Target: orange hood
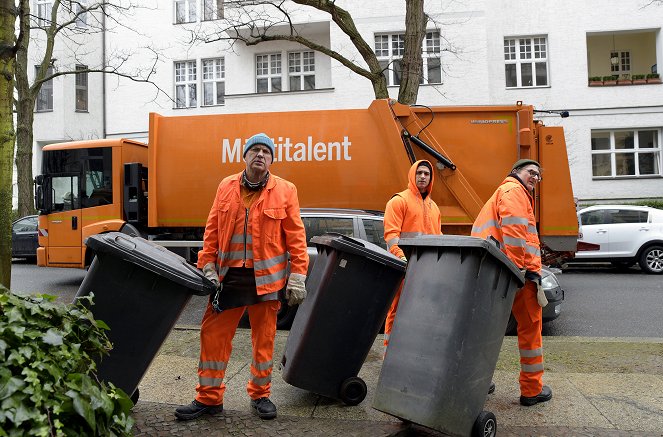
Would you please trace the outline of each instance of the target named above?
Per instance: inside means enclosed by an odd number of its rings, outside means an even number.
[[[434,173],[432,170],[434,168],[432,164],[427,160],[417,160],[411,167],[408,173],[408,189],[420,197],[421,195],[418,188],[416,184],[416,171],[419,166],[424,162],[429,164],[431,169],[431,174],[431,178],[426,190],[428,195],[431,195],[434,179]]]

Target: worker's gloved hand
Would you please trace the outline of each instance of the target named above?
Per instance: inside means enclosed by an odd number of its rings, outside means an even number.
[[[524,276],[526,275],[527,271],[524,267],[523,269],[520,269],[520,273]]]
[[[541,284],[536,282],[537,286],[537,298],[538,304],[542,307],[543,307],[547,306],[548,302],[544,291]]]
[[[295,273],[291,273],[287,284],[285,292],[285,296],[287,300],[289,306],[297,305],[301,303],[306,297],[307,293],[305,286],[306,275]]]
[[[407,259],[405,256],[401,256],[400,259],[407,263],[408,260]]]
[[[214,263],[209,262],[205,265],[202,270],[204,276],[214,284],[217,290],[219,289],[221,284],[220,283],[219,279]]]

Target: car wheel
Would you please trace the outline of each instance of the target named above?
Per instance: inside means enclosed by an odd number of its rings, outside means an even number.
[[[655,246],[650,246],[643,250],[640,256],[639,260],[639,264],[642,270],[648,273],[653,274],[659,274],[663,273],[663,246],[657,245],[653,245]]]
[[[505,333],[507,335],[516,335],[517,333],[517,323],[513,314],[510,314]]]

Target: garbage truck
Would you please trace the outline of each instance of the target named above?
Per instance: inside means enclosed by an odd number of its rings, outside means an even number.
[[[536,217],[545,254],[553,257],[575,252],[578,230],[563,127],[547,126],[535,118],[535,108],[518,101],[515,105],[485,106],[407,106],[390,99],[374,100],[367,109],[349,109],[181,116],[149,115],[148,144],[130,139],[102,139],[51,144],[44,147],[42,172],[35,179],[35,201],[39,214],[39,246],[37,256],[39,266],[84,268],[90,265],[95,253],[84,245],[87,236],[116,231],[144,237],[177,252],[193,262],[202,243],[205,223],[220,179],[243,169],[242,148],[247,138],[261,131],[269,135],[276,145],[272,172],[296,184],[301,207],[347,208],[382,211],[389,198],[406,187],[408,168],[419,158],[433,162],[436,180],[432,196],[441,209],[444,234],[468,235],[475,217],[517,159],[530,158],[540,161],[545,175],[536,193]]]

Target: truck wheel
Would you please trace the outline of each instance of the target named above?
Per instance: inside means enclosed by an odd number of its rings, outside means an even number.
[[[339,396],[344,403],[351,406],[357,405],[363,401],[367,393],[367,387],[364,381],[358,377],[352,377],[345,380],[341,385]]]
[[[663,273],[663,246],[658,245],[654,245],[648,247],[644,249],[640,256],[639,260],[639,264],[642,270],[650,274],[659,274]]]
[[[491,412],[487,411],[482,411],[478,416],[475,421],[472,430],[471,437],[492,437],[496,436],[497,424],[495,415]]]

